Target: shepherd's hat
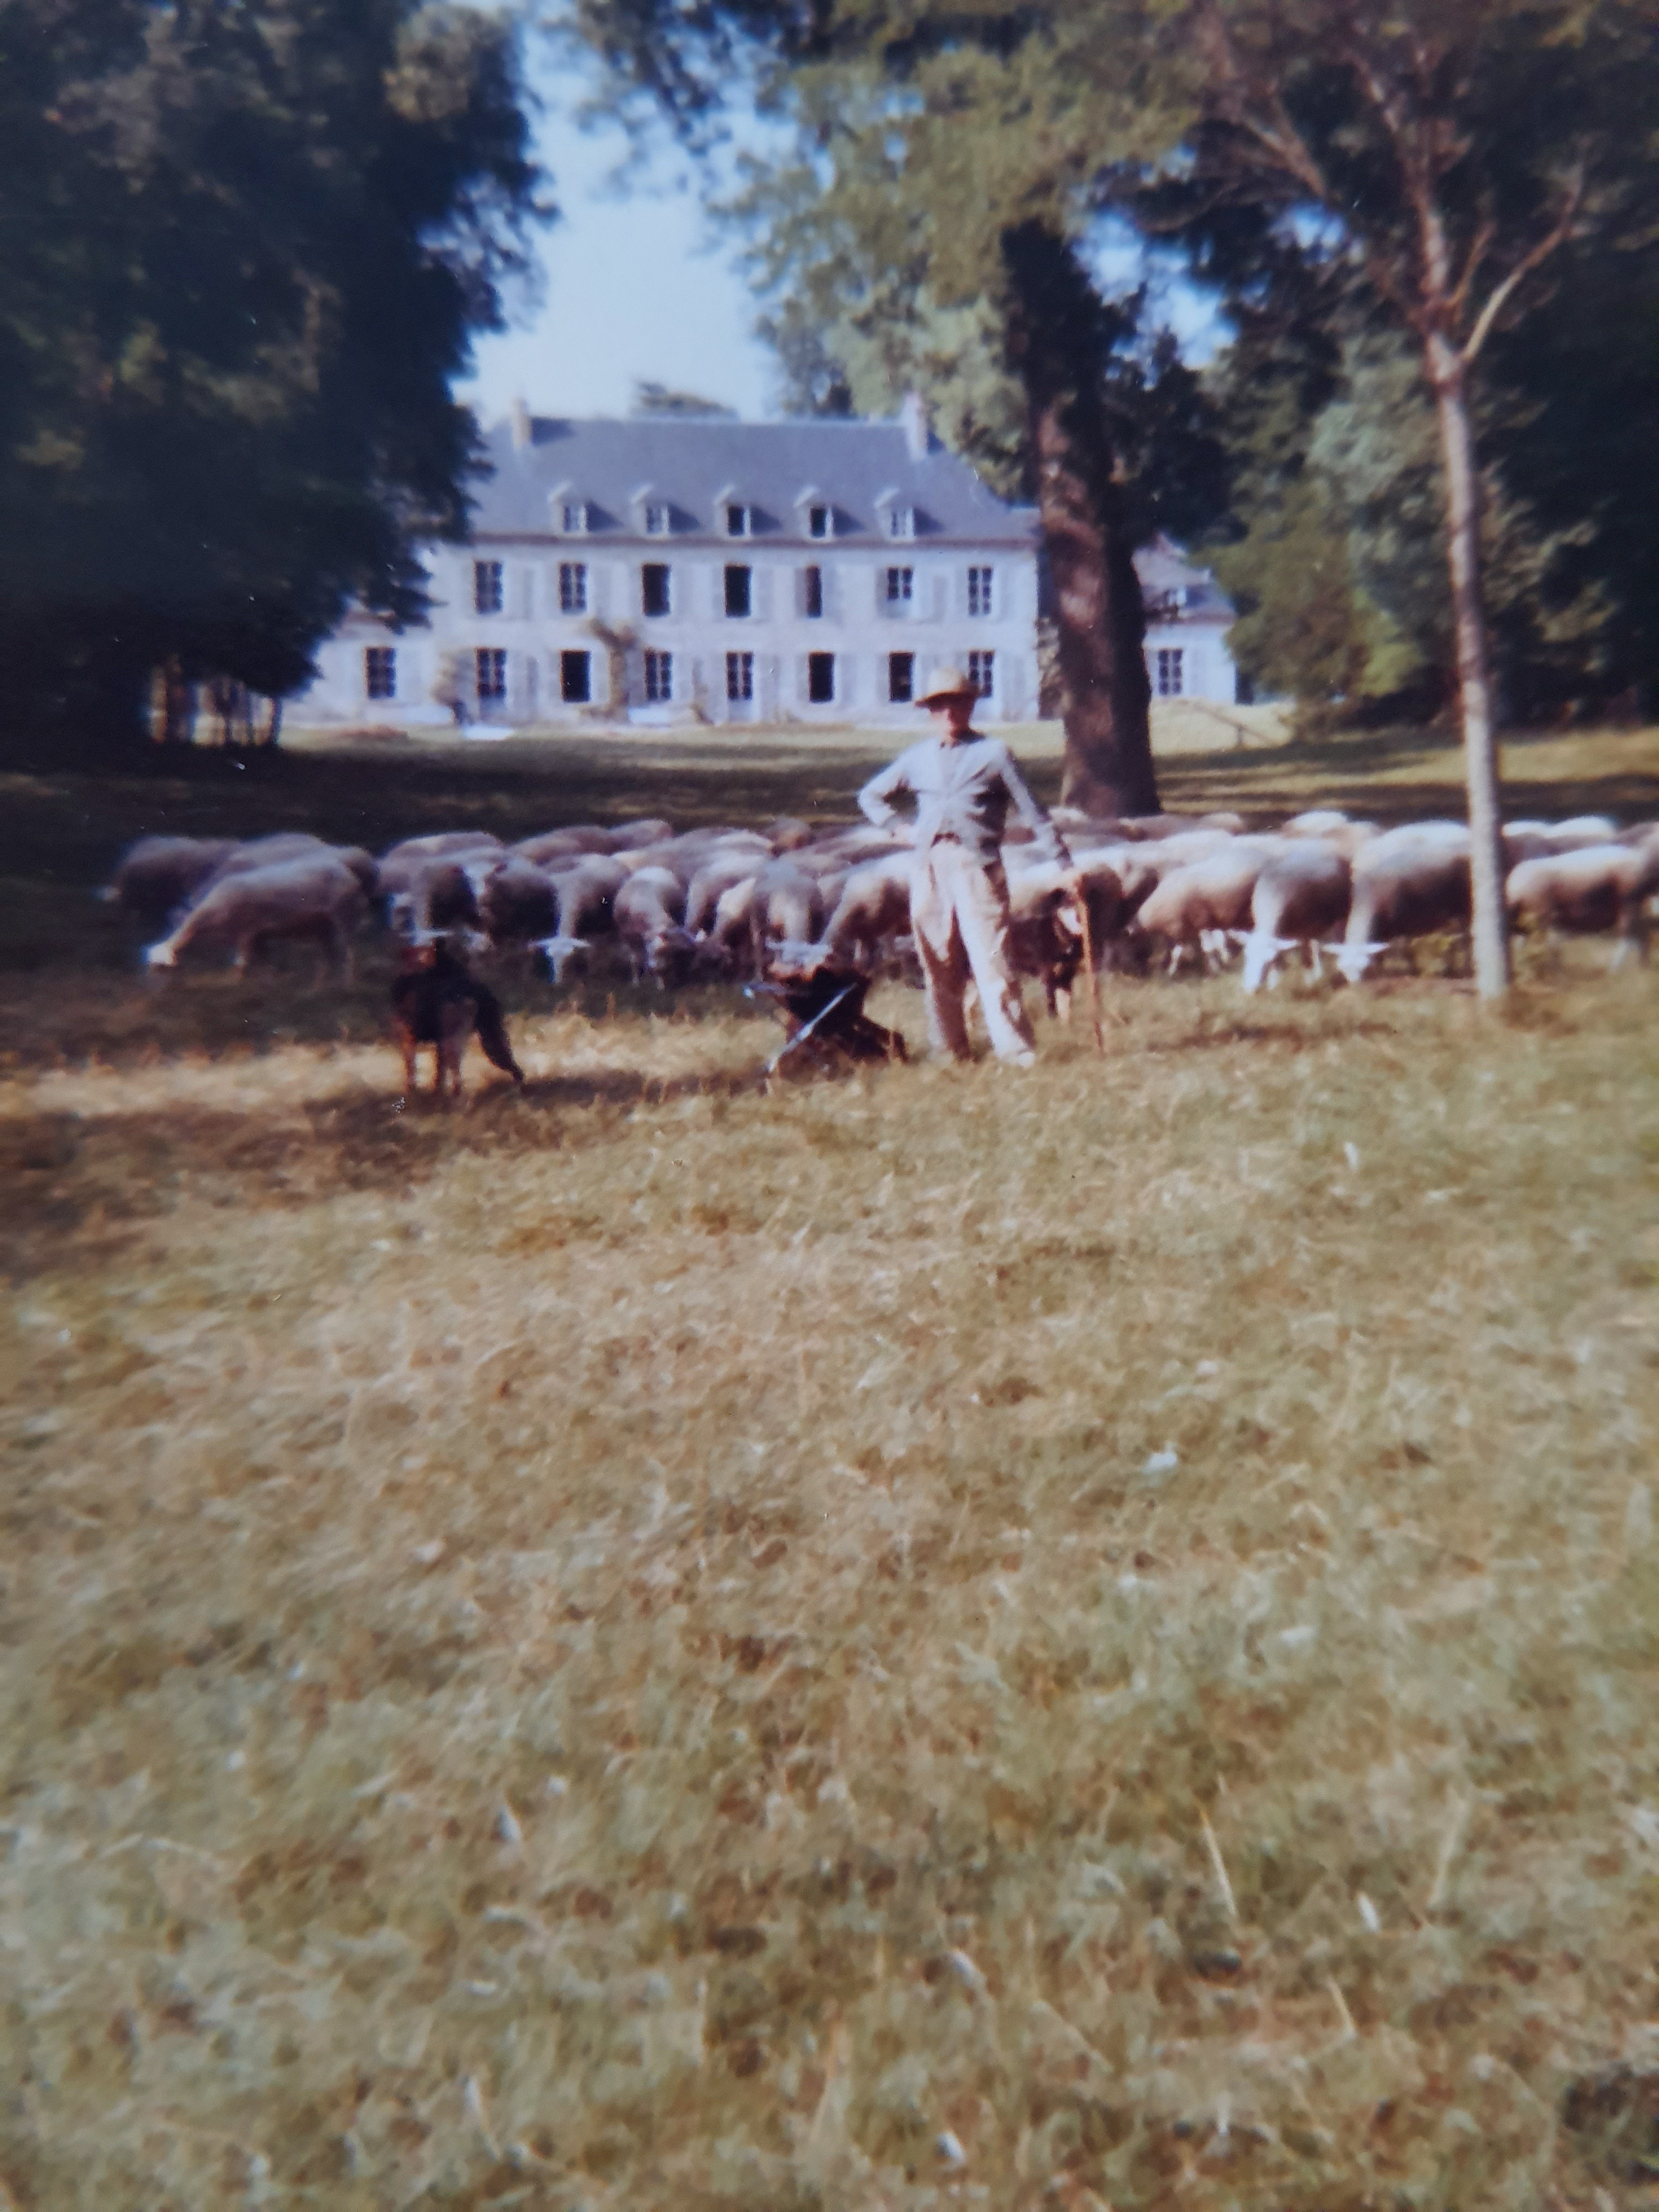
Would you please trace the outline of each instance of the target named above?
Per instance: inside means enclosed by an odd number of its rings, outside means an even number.
[[[976,700],[981,695],[979,684],[957,665],[948,665],[938,673],[930,689],[915,701],[916,706],[927,708],[955,697],[967,696]]]

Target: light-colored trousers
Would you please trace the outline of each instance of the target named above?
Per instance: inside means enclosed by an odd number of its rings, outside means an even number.
[[[959,1060],[972,1058],[963,999],[970,979],[976,985],[993,1049],[1000,1058],[1026,1062],[1033,1057],[1034,1038],[1012,969],[1009,940],[1010,913],[1006,877],[1000,863],[988,868],[962,844],[936,842],[916,858],[911,890],[911,921],[925,981],[930,1042],[935,1052],[948,1052]]]

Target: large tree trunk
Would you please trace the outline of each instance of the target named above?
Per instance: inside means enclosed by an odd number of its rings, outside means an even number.
[[[1044,548],[1057,631],[1057,655],[1065,695],[1066,759],[1063,796],[1067,802],[1109,816],[1160,811],[1151,744],[1144,608],[1118,484],[1103,387],[1109,337],[1103,306],[1070,243],[1042,223],[1030,221],[1006,234],[1001,245],[1009,288],[1009,358],[1024,391]]]
[[[1448,548],[1463,738],[1472,875],[1472,938],[1476,990],[1482,998],[1500,999],[1509,988],[1511,974],[1503,857],[1498,760],[1481,593],[1478,471],[1468,399],[1466,364],[1457,347],[1437,334],[1427,340],[1426,367],[1436,404],[1447,488]]]

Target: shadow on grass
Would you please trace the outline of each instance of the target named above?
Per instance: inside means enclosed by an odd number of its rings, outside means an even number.
[[[764,1064],[750,1068],[702,1070],[664,1077],[619,1067],[533,1077],[521,1091],[503,1079],[477,1080],[459,1105],[422,1090],[405,1097],[391,1072],[385,1090],[358,1088],[259,1112],[189,1103],[84,1115],[57,1111],[9,1115],[0,1126],[0,1171],[8,1196],[0,1226],[0,1267],[13,1282],[70,1265],[105,1263],[152,1222],[190,1199],[241,1217],[262,1209],[320,1206],[348,1192],[408,1192],[428,1182],[459,1157],[503,1158],[600,1147],[621,1136],[636,1110],[652,1111],[691,1096],[730,1099],[766,1094]]]

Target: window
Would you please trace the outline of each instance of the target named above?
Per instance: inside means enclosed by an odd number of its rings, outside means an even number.
[[[586,563],[566,562],[559,564],[559,599],[561,612],[565,614],[583,613],[587,611],[588,601],[587,590],[588,574]]]
[[[835,654],[828,653],[815,653],[808,655],[808,697],[811,703],[831,703],[835,698]]]
[[[641,602],[643,614],[647,617],[665,617],[671,612],[670,568],[665,563],[647,563],[641,567]]]
[[[726,695],[729,702],[750,701],[753,696],[753,653],[746,652],[729,652],[726,655]]]
[[[505,701],[507,695],[507,653],[501,648],[478,648],[475,654],[477,693],[480,703]]]
[[[644,653],[644,688],[647,702],[653,703],[671,702],[672,697],[672,656],[671,653],[648,650]]]
[[[915,538],[915,510],[909,507],[893,507],[888,513],[888,534],[891,538],[907,540]]]
[[[591,697],[591,656],[586,651],[566,650],[560,653],[561,696],[565,703],[588,703]]]
[[[1158,696],[1181,696],[1184,690],[1184,648],[1159,648],[1157,653],[1156,690]]]
[[[832,510],[827,506],[816,506],[810,507],[808,518],[809,535],[815,539],[828,539],[833,535]]]
[[[913,599],[914,570],[908,567],[889,567],[886,571],[886,599],[890,607],[897,608],[908,605]]]
[[[994,695],[995,653],[991,651],[969,651],[968,675],[980,698],[988,698]]]
[[[751,570],[748,566],[727,565],[725,569],[725,612],[729,617],[748,617],[751,611]]]
[[[396,652],[392,647],[372,647],[365,650],[366,696],[370,700],[386,700],[396,697]]]
[[[725,507],[726,533],[730,538],[748,538],[751,533],[751,511],[746,504],[731,503]]]
[[[672,516],[670,508],[666,504],[653,503],[646,505],[643,521],[647,536],[665,537],[672,533]]]
[[[477,560],[473,563],[475,611],[480,614],[496,614],[501,612],[503,603],[502,564],[498,561]]]
[[[994,570],[989,567],[969,567],[968,573],[969,615],[972,617],[989,617],[993,612],[993,591]]]
[[[908,703],[914,700],[914,654],[908,653],[892,653],[889,655],[888,682],[890,701],[897,703]]]
[[[568,501],[562,503],[560,509],[561,527],[565,535],[586,535],[588,526],[589,510],[586,502],[579,501]]]
[[[812,618],[823,617],[823,576],[821,568],[809,565],[803,572],[803,605],[805,616]]]

